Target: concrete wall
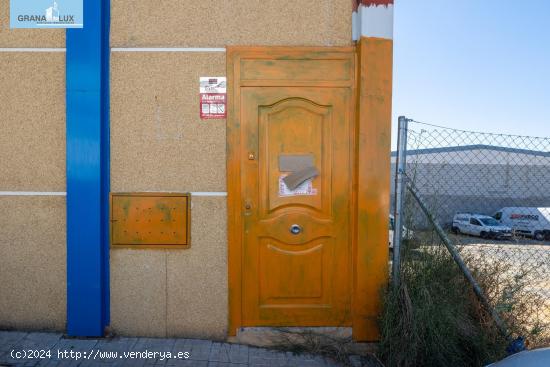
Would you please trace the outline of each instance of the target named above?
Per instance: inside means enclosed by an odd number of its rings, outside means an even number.
[[[131,52],[116,49],[112,54],[111,81],[111,188],[113,192],[143,191],[226,192],[225,162],[226,156],[225,120],[199,120],[199,76],[225,76],[225,52]],[[227,265],[226,198],[222,196],[207,197],[194,195],[192,199],[191,248],[186,250],[111,250],[111,327],[117,334],[130,335],[204,337],[223,339],[227,336]],[[212,1],[170,0],[159,2],[120,0],[112,0],[111,48],[176,47],[222,48],[228,45],[349,45],[351,41],[351,2],[347,0],[279,0],[266,2],[257,0]]]
[[[0,56],[0,118],[2,130],[0,137],[0,192],[28,191],[33,192],[65,192],[65,56],[63,52],[23,52],[1,51]],[[66,318],[66,234],[65,200],[64,196],[9,196],[4,193],[0,195],[0,289],[0,328],[49,329],[64,330]],[[64,30],[9,30],[9,1],[1,1],[0,6],[0,48],[29,48],[64,47]]]

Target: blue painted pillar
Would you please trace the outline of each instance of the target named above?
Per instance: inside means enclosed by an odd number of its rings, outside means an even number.
[[[103,336],[105,328],[109,323],[109,192],[110,188],[109,115],[109,40],[110,0],[84,0],[84,29],[67,29],[66,34],[66,163],[67,185],[67,333],[72,336]]]

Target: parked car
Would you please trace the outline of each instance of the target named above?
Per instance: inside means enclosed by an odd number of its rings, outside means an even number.
[[[497,238],[495,239],[510,238],[512,235],[512,229],[509,227],[501,224],[494,218],[490,216],[471,213],[456,213],[453,219],[452,230],[455,233],[467,234],[484,238]]]
[[[494,363],[485,367],[546,367],[550,365],[550,348],[542,348],[540,349],[528,350],[524,351],[511,355],[499,362]]]
[[[501,224],[511,227],[514,233],[532,237],[537,240],[550,239],[550,208],[544,207],[539,208],[533,207],[505,207],[495,213],[494,218]]]

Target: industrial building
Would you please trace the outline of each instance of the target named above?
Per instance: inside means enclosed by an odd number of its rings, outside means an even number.
[[[471,145],[440,147],[408,150],[406,156],[406,168],[408,176],[415,186],[419,195],[429,204],[434,214],[443,225],[450,227],[454,214],[462,212],[478,213],[492,216],[500,209],[506,207],[550,207],[550,183],[547,178],[550,174],[550,156],[549,152],[480,144]],[[395,192],[395,162],[398,152],[392,152],[392,181],[392,200]],[[428,226],[427,220],[421,212],[417,211],[414,219],[417,225]]]

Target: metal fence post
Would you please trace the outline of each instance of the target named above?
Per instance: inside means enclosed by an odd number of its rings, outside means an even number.
[[[395,187],[394,214],[394,227],[393,250],[392,278],[394,286],[400,284],[401,255],[403,232],[402,234],[403,226],[403,205],[405,192],[406,178],[405,170],[406,170],[407,143],[408,123],[409,120],[404,116],[400,116],[398,119],[398,142],[396,162]]]

